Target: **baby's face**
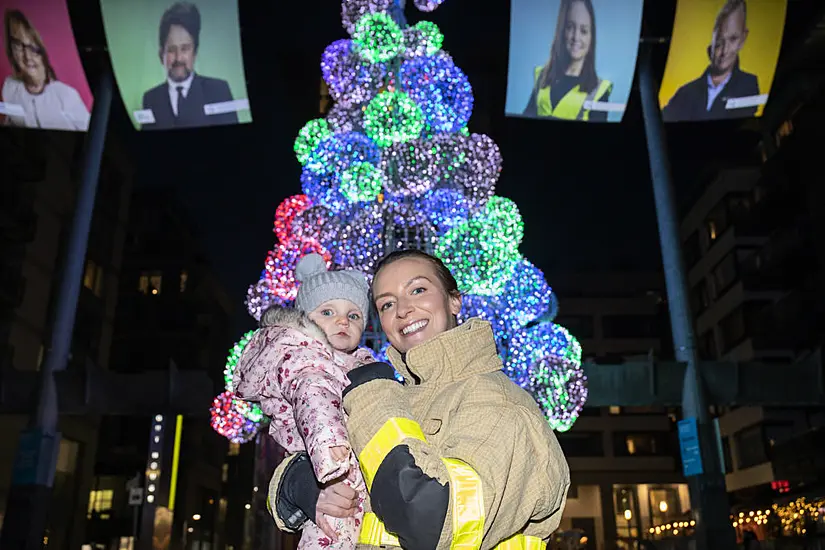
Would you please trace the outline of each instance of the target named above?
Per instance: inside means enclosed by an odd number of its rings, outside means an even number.
[[[309,314],[309,318],[322,328],[333,348],[343,352],[349,352],[355,349],[359,344],[364,328],[365,321],[362,314],[355,304],[347,300],[335,299],[323,303]]]

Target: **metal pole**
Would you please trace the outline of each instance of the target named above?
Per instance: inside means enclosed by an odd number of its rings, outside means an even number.
[[[104,65],[97,88],[84,150],[82,172],[69,239],[62,262],[63,267],[57,302],[51,318],[51,338],[44,362],[41,367],[38,399],[35,411],[30,420],[28,429],[21,433],[13,473],[12,484],[6,507],[7,512],[0,535],[0,550],[38,550],[43,547],[43,538],[47,525],[52,488],[60,439],[58,428],[58,402],[54,373],[67,368],[92,217],[112,98],[112,77],[108,65]]]
[[[696,524],[696,549],[728,550],[736,547],[735,535],[729,519],[729,505],[724,479],[715,448],[713,427],[710,421],[705,395],[697,365],[698,359],[694,343],[695,339],[688,299],[686,274],[681,250],[676,209],[664,125],[658,101],[658,87],[653,73],[651,46],[642,45],[639,70],[639,84],[656,210],[676,360],[687,364],[683,386],[682,405],[683,417],[697,419],[700,450],[704,473],[689,478],[692,511]]]

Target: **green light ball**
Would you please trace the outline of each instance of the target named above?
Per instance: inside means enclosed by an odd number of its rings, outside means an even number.
[[[424,127],[424,118],[420,107],[405,93],[398,91],[386,91],[379,94],[370,101],[364,113],[364,129],[367,135],[377,144],[381,147],[387,147],[395,143],[405,143],[418,137]]]
[[[332,136],[333,133],[325,119],[313,119],[306,123],[299,133],[294,143],[294,151],[298,160],[302,165],[306,163],[311,154],[321,141],[326,138]]]
[[[365,162],[356,162],[344,170],[341,176],[341,181],[340,188],[343,195],[351,202],[369,202],[375,200],[381,192],[383,185],[383,172],[372,164]]]
[[[371,63],[380,63],[388,61],[396,57],[404,49],[404,39],[402,30],[396,22],[387,14],[383,12],[365,14],[357,23],[353,35],[353,42],[359,55]]]

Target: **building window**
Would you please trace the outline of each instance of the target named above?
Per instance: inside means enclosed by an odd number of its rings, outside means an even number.
[[[90,496],[87,514],[87,518],[91,519],[93,516],[100,519],[109,519],[113,504],[113,490],[94,490],[90,492]]]
[[[710,360],[718,358],[718,350],[716,345],[715,336],[713,329],[709,329],[699,337],[698,344],[698,349],[701,359]]]
[[[710,296],[708,286],[706,280],[703,279],[691,289],[690,295],[691,305],[695,316],[698,315],[710,306]]]
[[[147,295],[156,295],[160,294],[162,287],[162,272],[142,272],[139,278],[138,291]]]
[[[711,276],[714,280],[714,287],[716,294],[716,298],[723,294],[736,282],[738,273],[737,270],[736,255],[733,251],[725,256],[713,269]]]
[[[640,528],[639,507],[637,501],[636,487],[629,487],[613,486],[614,500],[615,520],[618,538],[637,538],[640,534]]]
[[[622,410],[620,406],[610,406],[609,409],[609,414],[612,415],[620,415]]]
[[[604,449],[602,432],[577,432],[568,432],[558,435],[558,440],[566,456],[577,457],[599,457],[604,456]]]
[[[734,439],[736,443],[737,455],[737,469],[744,469],[759,465],[768,462],[768,456],[763,428],[760,424],[743,430],[734,435]]]
[[[683,251],[685,263],[688,270],[692,267],[701,259],[702,253],[698,232],[695,230],[685,242],[683,247]]]
[[[735,310],[722,319],[719,324],[721,332],[723,353],[727,353],[734,347],[743,341],[746,337],[745,322],[741,307]]]
[[[775,138],[776,146],[779,147],[784,139],[792,134],[794,130],[793,122],[790,119],[783,122],[782,124],[777,130],[775,134]]]
[[[238,456],[240,451],[240,445],[237,443],[232,442],[229,446],[228,452],[228,456]]]
[[[93,292],[97,297],[101,297],[102,293],[104,273],[102,267],[98,265],[92,260],[87,260],[84,271],[83,282],[84,287]]]
[[[660,526],[669,523],[672,519],[679,518],[683,515],[678,490],[674,487],[650,487],[648,494],[649,500],[649,506],[651,514],[651,526]]]
[[[606,338],[658,338],[660,334],[661,323],[656,315],[607,315],[602,317],[603,335]]]
[[[188,272],[184,270],[182,270],[180,276],[180,292],[182,293],[186,291],[187,284],[188,280]]]
[[[665,434],[655,433],[614,433],[614,454],[617,456],[655,456],[665,454],[667,450],[663,436]]]
[[[320,90],[319,113],[322,115],[326,115],[328,112],[330,107],[331,99],[328,86],[324,79],[321,79],[320,84]]]
[[[225,463],[222,466],[222,482],[225,483],[228,481],[229,465]]]

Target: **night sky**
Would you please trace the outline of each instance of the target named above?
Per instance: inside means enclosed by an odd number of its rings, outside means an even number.
[[[445,36],[444,47],[472,82],[476,99],[470,130],[489,134],[501,148],[505,166],[496,193],[516,200],[525,221],[525,237],[520,251],[546,272],[568,269],[660,269],[657,231],[638,93],[634,89],[622,124],[594,124],[508,119],[503,116],[508,52],[509,3],[449,0],[431,15],[406,7],[411,23],[424,17],[438,24]],[[246,73],[254,123],[241,126],[138,134],[132,130],[119,96],[113,100],[112,127],[129,142],[138,166],[138,186],[174,185],[198,224],[206,252],[237,305],[237,332],[252,324],[243,305],[246,287],[258,279],[267,250],[273,246],[272,222],[275,208],[283,198],[300,192],[300,167],[291,149],[296,134],[307,120],[317,117],[321,51],[331,42],[347,35],[341,26],[339,1],[299,2],[241,0],[240,10]],[[668,125],[668,139],[678,194],[688,196],[702,168],[715,158],[752,157],[758,137],[737,124],[709,123]],[[98,5],[92,0],[69,0],[79,44],[94,48],[105,44]],[[675,9],[675,0],[647,1],[642,34],[668,37]],[[656,46],[655,61],[661,75],[668,45]]]

